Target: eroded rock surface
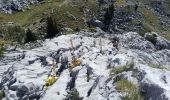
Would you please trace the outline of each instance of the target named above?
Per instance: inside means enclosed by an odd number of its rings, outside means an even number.
[[[4,73],[1,77],[1,88],[5,93],[6,97],[4,98],[11,100],[25,100],[29,99],[44,100],[56,100],[71,99],[70,94],[73,93],[79,96],[79,100],[92,100],[96,99],[101,100],[121,100],[123,95],[121,92],[116,89],[116,82],[121,79],[126,79],[130,81],[140,87],[140,92],[143,96],[145,100],[170,100],[170,80],[169,76],[170,72],[169,70],[170,60],[170,50],[167,48],[157,49],[157,45],[152,43],[137,33],[129,32],[129,33],[114,35],[116,34],[107,34],[101,31],[96,32],[98,33],[81,32],[76,34],[67,35],[63,35],[52,39],[48,39],[42,42],[42,46],[29,50],[17,49],[13,51],[6,51],[4,59],[2,59],[0,63],[1,73]],[[50,74],[51,70],[51,66],[50,61],[55,61],[58,67],[56,69],[56,74],[58,78],[56,82],[45,90],[43,88],[45,81]],[[69,64],[72,60],[72,56],[78,58],[81,62],[80,66],[78,66],[72,69],[69,69]],[[120,67],[125,65],[128,69],[123,71],[117,74],[111,74],[111,69]],[[113,44],[113,38],[117,38],[119,40],[117,49]],[[166,42],[160,42],[167,44],[168,41],[161,38],[157,40]],[[132,67],[128,68],[128,65],[131,61],[134,63]]]

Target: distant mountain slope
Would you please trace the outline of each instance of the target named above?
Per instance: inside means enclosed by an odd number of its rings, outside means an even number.
[[[4,26],[9,22],[13,22],[14,24],[18,24],[22,27],[26,29],[30,29],[36,33],[41,33],[43,36],[46,31],[46,22],[47,16],[52,17],[53,21],[56,21],[57,25],[60,24],[62,29],[60,30],[64,34],[73,33],[73,31],[77,31],[85,29],[91,31],[95,31],[95,27],[99,27],[103,29],[103,30],[112,34],[119,33],[129,32],[130,31],[137,32],[143,35],[147,32],[155,31],[165,37],[170,41],[170,1],[168,0],[113,0],[44,0],[38,5],[33,5],[29,6],[29,9],[25,9],[25,11],[16,12],[12,14],[8,14],[0,13],[0,22],[1,20],[0,26]],[[4,33],[1,30],[0,30],[0,33]],[[34,3],[38,1],[33,0]],[[28,1],[24,1],[28,3]],[[2,3],[1,6],[2,9]],[[70,32],[64,32],[69,31]]]
[[[150,31],[155,31],[161,34],[164,34],[166,37],[169,36],[170,32],[170,1],[168,0],[99,0],[100,10],[98,19],[102,21],[105,25],[105,30],[110,32],[113,33],[120,33],[132,31],[138,32],[142,34],[143,34]]]
[[[14,11],[19,11],[24,10],[22,9],[28,7],[29,4],[35,4],[39,2],[40,1],[42,0],[1,0],[0,3],[0,12],[11,13]]]

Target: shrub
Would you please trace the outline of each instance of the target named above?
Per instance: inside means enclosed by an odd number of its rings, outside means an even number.
[[[0,100],[2,100],[5,96],[4,92],[1,90],[0,91]]]
[[[17,41],[19,43],[23,43],[24,41],[25,35],[25,31],[21,26],[17,25],[11,25],[7,26],[8,27],[4,30],[3,34],[4,32],[5,38],[6,40],[10,40]]]
[[[26,43],[37,40],[37,35],[36,37],[35,33],[33,33],[28,27],[28,30],[26,32],[25,43]]]
[[[128,71],[132,71],[134,66],[134,62],[130,62],[130,63],[124,66],[118,66],[117,68],[113,68],[111,71],[111,75],[112,73],[117,74],[121,73],[125,71],[127,72]]]
[[[59,35],[59,31],[60,33],[62,26],[61,28],[61,24],[58,24],[60,23],[56,21],[53,17],[54,16],[48,16],[47,19],[47,35],[44,37],[48,38],[52,38],[56,36],[57,35]]]
[[[68,94],[66,100],[81,100],[80,96],[79,98],[79,93],[76,89],[72,89]]]
[[[145,39],[149,41],[155,45],[157,41],[157,35],[155,34],[145,34]]]
[[[4,48],[3,45],[0,45],[0,57],[4,56],[3,55]]]
[[[125,79],[123,79],[119,80],[116,84],[116,89],[120,92],[127,93],[127,95],[122,97],[122,100],[143,100],[143,99],[139,91],[138,87],[129,81]]]

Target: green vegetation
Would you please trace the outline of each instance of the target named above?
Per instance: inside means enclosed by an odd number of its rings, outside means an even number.
[[[123,72],[132,71],[134,68],[134,62],[132,62],[124,66],[118,66],[117,68],[113,68],[110,73],[112,74],[116,74],[115,75]]]
[[[139,91],[138,87],[129,81],[125,79],[123,79],[119,80],[116,84],[116,87],[117,91],[124,93],[127,93],[127,95],[122,97],[122,100],[143,100],[143,99]]]
[[[169,32],[170,34],[170,32],[169,28],[160,24],[160,21],[158,15],[156,15],[156,13],[151,10],[144,7],[145,6],[141,6],[138,8],[138,12],[139,12],[143,15],[144,19],[142,22],[144,27],[144,29],[139,32],[143,37],[144,35],[144,33],[153,31],[159,33],[165,33],[168,34],[164,37],[169,40],[170,40],[169,36],[170,36]],[[144,4],[144,3],[150,5],[150,4],[152,1],[145,0],[143,1],[136,0],[136,1],[141,2]],[[167,6],[169,4],[170,6],[170,2],[166,3]],[[168,10],[168,7],[164,7],[167,8]],[[167,1],[169,0],[165,0]]]
[[[139,7],[138,12],[139,10],[140,14],[141,12],[144,17],[144,23],[143,21],[144,26],[150,29],[151,31],[155,31],[160,32],[161,29],[162,31],[161,26],[159,23],[160,23],[158,18],[156,14],[155,14],[150,10],[147,9],[143,7]]]
[[[143,29],[139,31],[139,36],[140,34],[143,38],[145,35],[145,33],[150,32],[152,32],[153,31],[149,24],[145,23],[143,23]]]
[[[3,55],[4,50],[5,52],[5,45],[10,44],[12,44],[11,41],[7,41],[2,38],[0,38],[0,57],[4,56]]]
[[[58,9],[55,9],[53,15],[52,13],[53,19],[55,19],[57,23],[61,23],[65,25],[62,26],[70,28],[76,31],[82,29],[87,29],[87,26],[85,22],[84,21],[89,18],[93,16],[93,14],[88,16],[84,16],[83,11],[84,10],[86,6],[92,11],[90,12],[94,12],[95,13],[97,9],[97,2],[96,4],[95,0],[89,0],[85,2],[85,0],[76,0],[72,1],[73,0],[69,1],[68,2],[63,4],[62,6],[58,7]]]
[[[117,7],[121,7],[126,5],[126,1],[124,0],[116,0],[115,3],[116,8]]]
[[[157,40],[157,35],[155,34],[146,34],[145,37],[145,39],[149,41],[154,44],[156,44]]]
[[[51,9],[52,9],[60,4],[62,0],[46,0],[40,5],[36,5],[38,6],[32,5],[29,7],[31,8],[22,12],[17,12],[13,14],[8,14],[0,13],[0,21],[3,22],[13,22],[21,25],[22,26],[26,26],[34,22],[38,21],[43,17],[43,13],[46,12],[47,12],[47,13],[51,11]]]
[[[26,32],[25,43],[26,43],[37,40],[38,37],[34,34],[36,33],[34,33],[28,28]]]
[[[4,48],[3,45],[0,45],[0,57],[4,56],[3,55]]]
[[[71,28],[74,31],[78,31],[82,29],[88,29],[88,28],[85,22],[87,18],[88,19],[95,16],[95,13],[97,13],[97,5],[96,0],[44,0],[38,5],[30,5],[29,9],[25,9],[25,11],[21,12],[16,12],[13,14],[8,14],[0,13],[0,23],[1,21],[0,27],[3,29],[0,29],[0,33],[3,33],[2,37],[6,39],[5,40],[17,41],[19,43],[25,43],[36,40],[37,39],[46,38],[50,38],[54,36],[60,32],[63,27]],[[93,14],[89,15],[88,13],[86,17],[83,12],[85,8],[87,8],[91,10],[91,12],[95,12]],[[72,32],[66,32],[62,34],[74,33]],[[29,29],[29,32],[25,32],[26,29]],[[42,30],[39,30],[40,25],[42,28]],[[32,35],[29,38],[28,35]],[[46,35],[43,33],[47,33]],[[7,24],[11,23],[10,24],[10,25]]]
[[[57,23],[55,19],[54,20],[52,16],[48,16],[50,17],[47,17],[47,33],[46,38],[52,38],[56,36],[56,34],[60,34],[58,33],[60,32],[62,27],[60,23]]]
[[[19,43],[24,43],[25,31],[21,26],[17,25],[10,25],[6,27],[8,28],[4,31],[5,37],[6,40],[10,40],[17,41]]]
[[[8,14],[0,13],[0,21],[3,23],[8,22],[12,22],[22,25],[20,26],[25,26],[25,27],[36,22],[38,22],[43,18],[52,13],[56,13],[57,16],[54,17],[59,18],[61,18],[62,21],[67,22],[71,24],[77,25],[76,24],[81,20],[83,23],[82,18],[84,17],[82,13],[84,13],[79,9],[83,9],[84,6],[81,6],[87,4],[89,8],[90,9],[95,12],[98,12],[95,10],[97,10],[96,6],[97,6],[96,0],[88,0],[86,3],[85,0],[45,0],[39,5],[31,5],[30,8],[22,12],[17,12],[13,14]],[[76,21],[75,20],[70,18],[68,14],[70,14],[69,13],[80,19]],[[54,11],[56,10],[60,11],[58,12]],[[76,26],[81,25],[81,26],[83,25],[79,24]],[[79,2],[80,3],[75,3],[75,2]],[[74,26],[68,25],[72,27]],[[74,23],[71,23],[72,22]]]
[[[4,92],[1,90],[0,91],[0,100],[2,100],[5,96]]]
[[[148,64],[149,67],[161,69],[166,69],[166,68],[158,64]]]
[[[72,89],[68,94],[66,98],[68,98],[65,100],[69,99],[70,100],[80,100],[79,93],[76,89]]]

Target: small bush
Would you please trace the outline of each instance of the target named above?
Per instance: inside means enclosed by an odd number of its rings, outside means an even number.
[[[4,45],[0,45],[0,57],[4,56],[3,55],[4,50],[5,50],[3,46]]]
[[[35,33],[33,33],[29,28],[26,32],[25,43],[26,43],[37,40],[37,35],[36,37]]]
[[[54,19],[53,16],[48,16],[47,19],[47,33],[46,38],[52,38],[56,36],[57,35],[59,35],[59,31],[60,33],[62,26],[61,28],[61,24]]]
[[[5,96],[4,92],[0,90],[0,100],[2,100]]]
[[[138,87],[129,81],[125,79],[123,79],[119,80],[116,84],[116,87],[117,91],[125,93],[127,93],[127,95],[122,97],[122,100],[143,100],[142,96],[140,94]]]
[[[134,62],[132,62],[124,66],[120,66],[116,68],[113,68],[111,71],[111,75],[112,73],[117,74],[121,73],[125,71],[127,72],[128,71],[132,71],[134,66]]]
[[[155,45],[157,41],[157,35],[155,34],[146,34],[145,37],[145,39],[149,41]]]
[[[11,25],[7,26],[8,27],[4,30],[3,34],[4,32],[5,37],[3,37],[7,40],[11,40],[16,41],[19,43],[23,43],[24,41],[25,35],[25,31],[21,26],[17,25]]]
[[[72,89],[68,94],[65,100],[82,100],[79,96],[79,92],[75,89]]]

